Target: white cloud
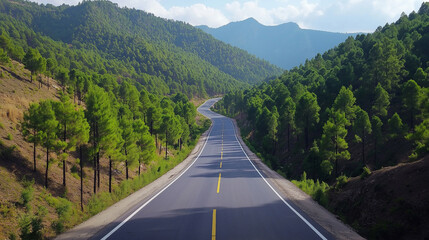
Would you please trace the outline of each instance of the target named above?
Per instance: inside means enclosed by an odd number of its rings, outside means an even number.
[[[322,10],[318,8],[318,3],[312,3],[306,0],[295,3],[290,3],[287,1],[279,1],[279,3],[276,7],[268,9],[259,5],[259,1],[250,1],[242,3],[236,1],[226,4],[226,11],[229,13],[231,20],[237,21],[252,17],[256,19],[260,22],[266,25],[274,25],[286,22],[287,21],[293,21],[297,22],[310,16],[311,15],[316,16],[320,16],[324,14]]]
[[[275,25],[291,21],[297,23],[302,27],[323,30],[341,32],[350,32],[359,30],[374,31],[377,27],[386,23],[396,21],[402,12],[409,13],[414,10],[418,10],[421,4],[425,0],[272,0],[268,1],[264,0],[218,0],[214,1],[204,0],[189,0],[185,1],[173,0],[110,0],[119,4],[119,6],[140,9],[164,18],[179,20],[195,25],[207,25],[211,27],[218,27],[226,24],[231,21],[238,21],[253,17],[263,24],[268,25]],[[71,5],[75,5],[83,0],[33,0],[41,3],[59,5],[65,3]]]
[[[173,7],[168,10],[168,15],[163,17],[170,18],[187,22],[192,25],[206,25],[210,27],[218,27],[227,24],[229,21],[223,14],[220,10],[208,7],[203,4],[195,4],[188,7]]]
[[[420,5],[422,1],[420,0],[406,0],[408,1],[400,0],[372,0],[374,1],[369,1],[372,5],[373,9],[379,11],[383,14],[391,19],[396,18],[397,18],[400,13],[398,15],[398,11],[408,13],[414,10],[415,6],[419,6]]]
[[[190,6],[174,6],[170,8],[166,8],[162,5],[161,0],[130,0],[122,1],[118,2],[120,0],[112,0],[117,2],[120,6],[124,6],[133,7],[152,13],[157,16],[165,18],[170,19],[178,20],[186,22],[192,25],[207,25],[211,27],[218,27],[227,24],[229,21],[222,13],[219,9],[212,8],[200,3],[194,4]]]

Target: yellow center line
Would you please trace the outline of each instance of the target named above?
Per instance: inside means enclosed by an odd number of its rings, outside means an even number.
[[[215,240],[216,238],[216,209],[213,209],[212,225],[212,240]]]
[[[222,162],[220,162],[220,168],[222,168]]]
[[[223,152],[221,150],[221,161],[223,157]]]
[[[219,193],[220,185],[221,177],[221,173],[219,173],[219,176],[217,189],[217,193]]]

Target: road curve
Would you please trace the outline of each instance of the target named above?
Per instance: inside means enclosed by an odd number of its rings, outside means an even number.
[[[281,197],[276,191],[263,177],[247,156],[239,142],[235,133],[234,125],[230,119],[209,110],[210,106],[215,103],[217,99],[210,99],[197,110],[211,119],[213,123],[210,133],[200,153],[193,163],[177,178],[147,201],[142,202],[131,211],[102,230],[90,239],[184,239],[188,240],[213,239],[235,239],[335,239],[328,232],[309,218],[300,210]]]

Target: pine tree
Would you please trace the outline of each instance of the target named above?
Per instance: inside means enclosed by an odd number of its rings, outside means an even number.
[[[143,120],[139,119],[137,119],[137,120],[133,122],[133,127],[134,131],[137,135],[137,145],[139,148],[139,166],[138,171],[140,176],[141,170],[141,164],[143,163],[148,164],[150,160],[154,158],[155,152],[155,147],[154,140],[151,136],[149,132],[149,127],[145,124]]]
[[[280,119],[282,125],[282,129],[286,129],[287,135],[287,148],[289,152],[290,150],[290,135],[291,131],[295,126],[295,115],[296,107],[295,103],[291,97],[287,97],[289,98],[286,98],[280,110],[282,113]]]
[[[380,117],[384,117],[387,116],[388,110],[390,103],[389,99],[389,95],[386,90],[382,87],[380,83],[378,83],[376,88],[375,89],[375,99],[374,104],[372,107],[373,114]]]
[[[89,125],[84,116],[82,110],[76,110],[76,106],[71,102],[70,98],[66,95],[61,95],[61,102],[54,102],[54,109],[56,117],[59,122],[59,128],[60,132],[58,134],[61,138],[63,142],[67,144],[63,151],[65,155],[63,159],[63,186],[66,186],[66,172],[67,170],[66,165],[67,165],[66,161],[68,152],[75,150],[78,145],[82,145],[86,143],[89,139]]]
[[[334,102],[333,107],[334,110],[339,111],[345,114],[345,116],[348,121],[347,125],[350,125],[350,121],[351,123],[355,117],[355,103],[356,99],[353,94],[353,92],[348,88],[344,88],[346,87],[342,86],[339,93]]]
[[[296,125],[304,132],[305,140],[305,148],[308,149],[310,140],[309,137],[309,131],[311,127],[319,121],[319,114],[320,108],[317,102],[317,96],[313,93],[305,92],[299,100],[296,109]]]
[[[91,86],[86,97],[86,104],[87,108],[86,112],[86,116],[90,124],[91,132],[90,136],[90,141],[92,144],[91,154],[93,158],[94,178],[94,193],[96,193],[97,185],[97,178],[98,180],[98,186],[100,186],[100,159],[110,148],[115,148],[117,144],[114,140],[116,136],[117,127],[116,118],[112,113],[112,109],[110,105],[109,95],[101,88],[97,86]]]
[[[393,138],[400,136],[402,136],[404,132],[404,126],[400,117],[398,113],[395,113],[388,121],[389,133],[390,131],[390,137]]]
[[[137,162],[139,160],[137,144],[138,137],[133,128],[133,121],[132,119],[133,115],[126,104],[120,107],[119,119],[119,125],[122,131],[122,137],[124,141],[123,148],[123,154],[125,157],[126,175],[126,179],[130,178],[129,177],[129,168],[134,166]]]
[[[421,97],[421,89],[419,85],[413,80],[410,80],[404,84],[403,87],[402,93],[403,97],[403,103],[406,108],[408,111],[410,118],[410,122],[412,132],[414,130],[414,126],[415,118],[419,113]]]
[[[10,60],[8,56],[6,51],[4,51],[1,47],[0,49],[0,63],[2,64],[6,64],[10,62]]]
[[[362,162],[364,166],[365,164],[365,150],[366,136],[372,132],[371,123],[369,119],[369,117],[366,111],[365,111],[359,107],[357,107],[356,112],[356,118],[353,124],[353,126],[355,133],[362,144]]]
[[[23,61],[25,68],[29,70],[31,73],[30,75],[31,79],[31,83],[33,79],[34,78],[32,78],[34,74],[40,71],[43,66],[43,62],[42,57],[37,49],[29,48],[23,59]]]
[[[379,117],[377,116],[373,116],[372,119],[371,125],[372,125],[374,141],[374,162],[376,165],[377,161],[377,148],[380,143],[381,143],[383,135],[382,130],[383,123]]]
[[[321,145],[323,149],[323,153],[326,159],[334,162],[335,168],[335,176],[338,176],[338,159],[350,159],[350,154],[347,149],[348,145],[345,139],[347,135],[347,131],[346,126],[348,122],[345,116],[345,113],[340,111],[331,111],[330,116],[328,120],[323,127],[323,134],[321,140]]]
[[[49,154],[51,150],[57,151],[65,148],[66,143],[60,140],[59,136],[57,135],[58,131],[58,125],[59,123],[55,117],[55,113],[53,109],[53,105],[51,100],[40,101],[40,111],[39,111],[41,122],[41,129],[42,135],[41,144],[46,150],[46,161],[45,184],[45,188],[48,188],[48,173],[50,160],[49,159]]]
[[[33,143],[33,171],[36,172],[36,149],[37,145],[41,143],[41,139],[42,137],[41,132],[42,128],[41,124],[42,124],[39,112],[40,110],[40,105],[37,103],[31,103],[29,109],[25,112],[24,113],[24,119],[22,123],[21,124],[22,132],[26,141],[32,143]]]
[[[276,107],[274,105],[274,107],[271,113],[271,117],[269,118],[268,125],[268,135],[273,145],[273,150],[272,154],[275,155],[276,151],[276,148],[278,140],[277,134],[278,132],[278,121],[279,115]]]

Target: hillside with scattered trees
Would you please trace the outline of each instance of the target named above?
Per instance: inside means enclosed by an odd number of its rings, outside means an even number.
[[[288,178],[302,180],[298,184],[323,205],[332,208],[345,218],[364,235],[371,238],[388,237],[393,233],[396,239],[405,238],[412,230],[425,228],[424,214],[412,223],[416,228],[408,228],[407,224],[390,219],[386,221],[386,213],[368,224],[363,215],[354,215],[348,219],[348,212],[329,205],[328,197],[329,189],[333,192],[340,191],[347,183],[350,177],[359,177],[366,178],[371,172],[401,163],[408,163],[424,158],[429,153],[429,44],[429,4],[425,2],[417,13],[403,14],[397,22],[377,28],[374,33],[349,38],[337,47],[317,56],[303,65],[287,71],[278,78],[258,85],[249,90],[235,91],[226,95],[215,107],[219,112],[235,117],[242,129],[242,135],[264,159],[267,164]],[[415,205],[409,201],[413,194],[409,198],[400,200],[416,208],[416,212],[428,211],[427,206]],[[367,207],[356,202],[354,206],[359,209]],[[384,206],[394,208],[391,203],[386,202]],[[331,187],[320,181],[327,182]]]

